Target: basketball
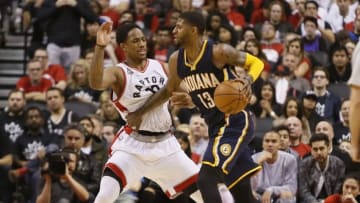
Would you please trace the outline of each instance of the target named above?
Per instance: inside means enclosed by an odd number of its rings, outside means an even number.
[[[242,81],[238,80],[228,80],[221,83],[221,84],[217,86],[214,92],[214,101],[217,108],[221,111],[228,114],[235,114],[241,111],[247,106],[248,102],[248,98],[243,90],[244,84]]]

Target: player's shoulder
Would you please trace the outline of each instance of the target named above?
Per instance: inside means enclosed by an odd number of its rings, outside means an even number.
[[[169,60],[170,60],[173,59],[171,60],[177,59],[179,54],[179,50],[177,50],[173,52],[170,56]]]

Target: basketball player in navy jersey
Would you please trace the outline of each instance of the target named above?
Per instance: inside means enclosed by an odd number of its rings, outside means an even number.
[[[196,185],[199,169],[195,164],[182,150],[176,138],[170,133],[171,119],[167,104],[163,104],[144,115],[144,121],[136,131],[127,126],[120,129],[110,147],[110,156],[106,164],[95,203],[113,203],[126,186],[133,186],[144,176],[156,182],[168,197],[172,198],[183,192],[185,195],[189,196],[198,203],[203,203],[200,193],[197,189]],[[100,90],[111,88],[112,92],[111,99],[114,105],[125,120],[127,113],[135,111],[149,99],[152,95],[166,84],[168,71],[166,66],[155,60],[147,58],[147,45],[143,31],[135,24],[130,23],[122,24],[117,30],[116,38],[118,43],[125,52],[126,60],[115,67],[103,69],[104,51],[105,46],[110,43],[111,23],[105,23],[100,28],[97,34],[97,43],[90,71],[90,84],[92,88]]]
[[[241,80],[245,84],[246,92],[251,92],[251,83],[258,78],[264,66],[260,59],[246,53],[236,51],[233,47],[223,44],[214,44],[210,41],[204,39],[203,35],[205,28],[205,22],[202,15],[196,12],[184,12],[180,16],[173,31],[174,36],[181,48],[170,56],[169,65],[170,74],[166,86],[159,91],[146,102],[143,106],[133,113],[128,114],[127,120],[129,125],[135,128],[142,122],[142,115],[169,99],[182,81],[185,83],[185,87],[189,93],[193,102],[199,109],[203,117],[206,121],[209,127],[209,144],[205,153],[199,175],[198,186],[205,202],[210,203],[233,202],[232,197],[236,202],[251,203],[256,201],[253,196],[250,185],[250,176],[257,171],[261,169],[251,158],[248,144],[251,140],[253,135],[253,123],[248,112],[244,110],[239,113],[232,115],[228,115],[221,112],[216,108],[213,98],[213,94],[216,87],[223,81],[233,79]],[[246,75],[241,76],[235,72],[234,66],[244,67],[247,71]],[[231,194],[229,193],[227,188],[230,188]]]

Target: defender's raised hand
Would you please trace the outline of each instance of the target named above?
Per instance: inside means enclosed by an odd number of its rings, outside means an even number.
[[[100,27],[98,31],[97,32],[97,37],[96,42],[97,46],[104,47],[106,47],[110,42],[110,37],[112,29],[112,22],[104,22]]]

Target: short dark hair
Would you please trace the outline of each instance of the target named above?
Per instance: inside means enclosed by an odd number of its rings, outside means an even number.
[[[320,66],[316,67],[315,66],[312,73],[312,77],[314,77],[315,73],[315,72],[320,71],[324,72],[327,80],[329,80],[329,72],[324,67]]]
[[[84,120],[85,120],[89,121],[92,127],[93,127],[94,129],[95,125],[90,116],[84,116],[80,118],[79,122],[83,121]]]
[[[58,91],[63,98],[64,96],[64,91],[61,89],[57,87],[53,86],[54,87],[50,87],[46,92],[46,94],[50,91]]]
[[[117,28],[116,33],[116,40],[118,44],[123,43],[127,40],[129,32],[134,29],[137,28],[141,30],[141,29],[138,25],[134,23],[127,22],[123,24],[122,24]]]
[[[312,135],[309,141],[309,145],[312,146],[312,143],[320,141],[325,141],[325,143],[328,147],[330,143],[329,137],[326,134],[322,133],[314,133],[316,134]]]
[[[205,20],[202,14],[198,12],[192,11],[188,11],[180,14],[179,18],[184,20],[187,23],[191,25],[196,27],[197,28],[200,35],[201,35],[204,33],[206,25]]]
[[[8,98],[12,96],[10,95],[17,93],[21,93],[24,100],[25,99],[26,99],[24,91],[22,91],[19,89],[11,89],[8,94]]]
[[[114,127],[113,128],[113,133],[115,134],[119,131],[120,127],[118,124],[113,121],[106,121],[105,123],[104,121],[103,127],[108,126]]]
[[[282,125],[277,126],[272,128],[272,130],[278,132],[284,130],[286,130],[288,133],[290,131],[288,127],[287,126],[282,124]]]
[[[39,112],[39,113],[43,120],[44,118],[44,116],[42,111],[39,107],[35,106],[31,106],[26,109],[24,115],[26,120],[30,111],[34,111],[34,110]]]
[[[316,1],[312,0],[307,0],[304,5],[305,10],[308,4],[314,4],[316,7],[316,9],[319,9],[319,5]]]
[[[303,22],[304,24],[309,21],[315,24],[315,25],[318,29],[318,23],[316,18],[311,16],[305,16]]]
[[[66,126],[65,127],[63,132],[64,136],[68,131],[73,130],[77,130],[79,132],[85,137],[85,136],[87,133],[84,127],[77,123],[71,123]]]

